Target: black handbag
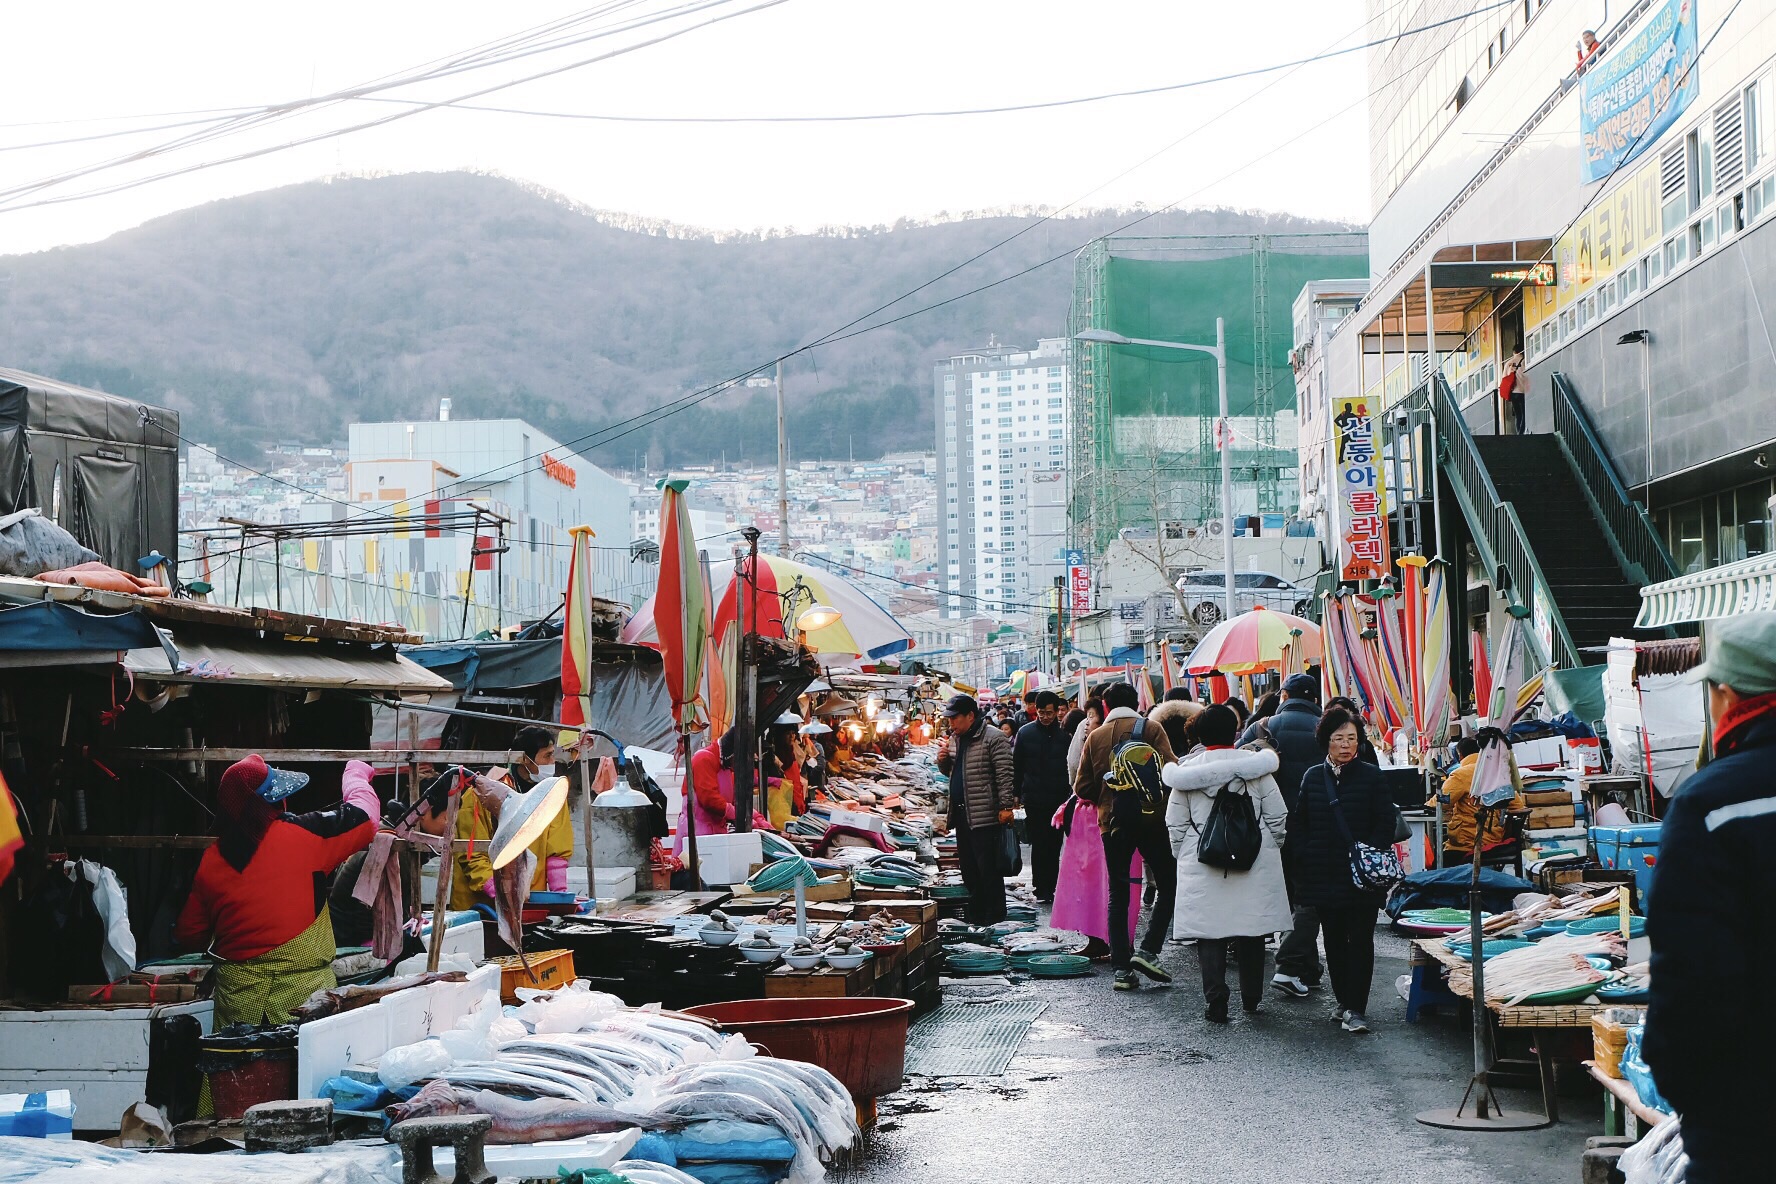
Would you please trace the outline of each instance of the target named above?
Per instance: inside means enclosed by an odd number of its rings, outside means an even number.
[[[1005,878],[1014,878],[1023,872],[1023,862],[1020,844],[1018,840],[1015,827],[1008,825],[1001,825],[999,829],[1001,833],[1001,842],[999,866],[1001,875]]]

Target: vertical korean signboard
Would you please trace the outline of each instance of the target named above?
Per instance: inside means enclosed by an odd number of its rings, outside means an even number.
[[[1584,74],[1581,110],[1582,182],[1589,184],[1603,179],[1647,149],[1681,116],[1699,92],[1696,0],[1668,0],[1654,9],[1642,27],[1601,61],[1591,63]]]
[[[1380,579],[1389,569],[1389,544],[1383,474],[1369,397],[1356,397],[1337,400],[1338,412],[1334,417],[1340,527],[1340,579],[1347,581]]]
[[[1069,549],[1066,553],[1068,599],[1068,611],[1075,614],[1091,612],[1091,573],[1082,549]]]

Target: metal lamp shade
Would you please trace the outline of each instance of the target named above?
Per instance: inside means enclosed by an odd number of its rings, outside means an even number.
[[[569,786],[565,777],[557,777],[525,793],[511,792],[502,804],[499,822],[489,845],[490,863],[496,869],[502,868],[516,859],[544,832],[565,803]]]

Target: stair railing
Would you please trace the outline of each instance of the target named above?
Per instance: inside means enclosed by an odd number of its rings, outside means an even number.
[[[1552,652],[1546,656],[1555,667],[1572,668],[1585,664],[1528,541],[1528,536],[1513,504],[1500,498],[1472,434],[1446,381],[1439,371],[1410,397],[1423,398],[1431,409],[1439,438],[1438,458],[1472,531],[1477,549],[1495,590],[1509,601],[1529,609],[1533,623],[1539,614],[1547,622],[1552,638]]]
[[[1627,574],[1643,586],[1674,578],[1678,573],[1675,561],[1641,503],[1629,494],[1569,380],[1560,372],[1553,374],[1553,427],[1598,516],[1609,532],[1610,542]]]

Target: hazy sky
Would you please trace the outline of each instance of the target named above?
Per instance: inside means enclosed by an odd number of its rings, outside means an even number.
[[[0,254],[97,239],[163,213],[227,196],[333,175],[473,168],[535,182],[593,207],[715,228],[822,227],[1021,205],[1227,205],[1367,221],[1364,53],[1293,70],[1164,94],[1014,114],[835,124],[633,124],[435,109],[376,128],[115,193],[29,209],[21,204],[75,194],[393,114],[399,107],[364,100],[341,104],[23,196],[0,194]],[[1368,40],[1360,0],[789,0],[667,41],[472,101],[535,111],[661,116],[827,115],[1012,105],[1184,82],[1293,59]],[[15,147],[199,118],[165,113],[258,106],[325,95],[591,9],[593,0],[515,4],[312,0],[301,6],[225,3],[67,3],[0,5],[0,43],[8,47],[5,98],[0,104],[0,191],[153,146],[202,128],[188,127],[52,147]],[[636,43],[762,0],[731,0],[694,16],[388,93],[434,101]],[[658,13],[684,0],[619,0],[599,6],[602,24]]]

